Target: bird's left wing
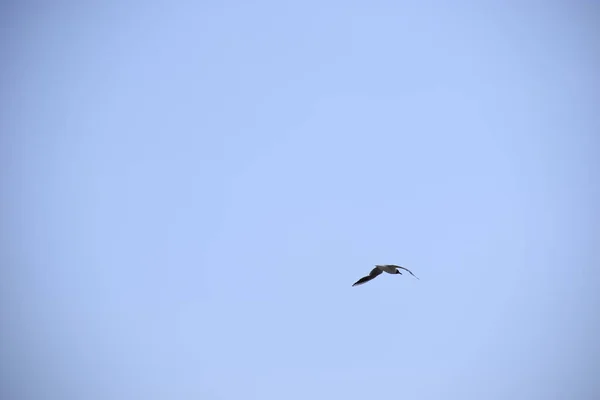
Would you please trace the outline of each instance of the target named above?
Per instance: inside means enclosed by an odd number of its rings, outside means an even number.
[[[420,279],[415,275],[408,269],[404,267],[400,266],[396,266],[397,268],[402,269],[408,272],[417,279]]]

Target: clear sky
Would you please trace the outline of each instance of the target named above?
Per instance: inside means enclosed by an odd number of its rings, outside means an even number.
[[[310,399],[591,400],[600,398],[600,214],[600,113],[600,3],[592,1],[426,2],[376,1],[114,2],[93,6],[75,2],[3,4],[0,9],[0,201],[0,396],[4,399],[95,400],[118,399]],[[359,288],[350,285],[380,263],[401,264],[419,276],[385,274]]]

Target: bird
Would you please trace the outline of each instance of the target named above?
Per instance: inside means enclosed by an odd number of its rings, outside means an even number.
[[[363,284],[373,279],[378,276],[384,272],[391,274],[403,274],[397,269],[402,269],[409,272],[413,276],[418,279],[420,279],[415,275],[408,269],[404,267],[396,265],[376,265],[374,269],[369,273],[369,275],[362,278],[355,282],[352,286],[355,286]]]

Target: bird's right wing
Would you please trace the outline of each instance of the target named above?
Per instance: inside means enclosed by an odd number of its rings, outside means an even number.
[[[355,286],[360,285],[369,281],[373,279],[382,273],[382,272],[379,268],[375,267],[369,274],[369,275],[364,277],[360,279],[351,286]]]

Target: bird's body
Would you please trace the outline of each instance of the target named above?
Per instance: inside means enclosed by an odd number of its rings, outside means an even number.
[[[400,273],[397,269],[398,267],[394,265],[376,265],[376,268],[380,269],[381,271],[386,272],[392,274]]]
[[[384,272],[391,274],[402,274],[398,269],[402,269],[408,272],[416,278],[420,279],[414,275],[411,271],[404,267],[395,265],[376,265],[374,269],[370,272],[368,276],[363,277],[353,284],[352,286],[360,285],[369,281],[373,279],[378,276]]]

